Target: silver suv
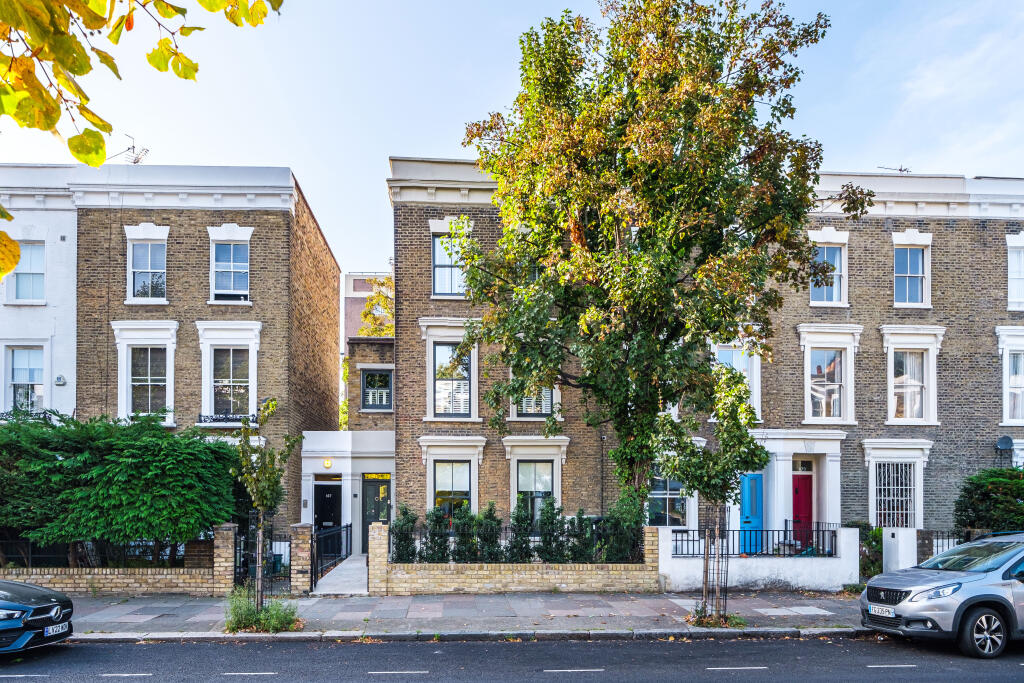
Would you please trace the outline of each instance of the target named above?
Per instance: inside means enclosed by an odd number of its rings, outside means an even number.
[[[913,637],[956,639],[962,652],[971,656],[989,658],[1002,654],[1009,638],[1024,637],[1024,532],[1012,532],[985,536],[957,546],[914,567],[877,575],[871,578],[860,598],[862,624],[877,631]]]

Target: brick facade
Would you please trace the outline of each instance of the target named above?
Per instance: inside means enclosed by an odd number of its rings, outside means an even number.
[[[349,431],[394,430],[394,409],[386,411],[362,408],[361,381],[362,373],[368,369],[360,369],[360,365],[384,366],[391,365],[394,385],[394,338],[363,337],[353,336],[348,339],[348,353],[349,369],[346,395],[349,397]],[[394,386],[392,386],[392,406],[394,406]]]

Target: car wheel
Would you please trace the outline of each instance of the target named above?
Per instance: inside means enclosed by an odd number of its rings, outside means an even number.
[[[1008,634],[1003,617],[997,612],[990,608],[982,607],[970,611],[962,622],[958,639],[959,648],[965,655],[982,658],[993,658],[998,656],[1005,650]]]

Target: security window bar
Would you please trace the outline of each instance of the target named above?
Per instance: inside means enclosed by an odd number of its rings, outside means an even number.
[[[167,373],[167,359],[165,347],[132,347],[131,352],[131,414],[153,414],[166,409]]]
[[[249,245],[245,243],[214,243],[214,286],[213,299],[219,301],[249,301]]]
[[[812,349],[811,354],[810,382],[811,402],[811,413],[813,417],[822,418],[843,418],[843,351],[839,349]]]
[[[553,463],[549,461],[519,461],[517,467],[517,500],[521,500],[529,508],[534,525],[538,524],[544,499],[553,496]]]
[[[162,242],[131,242],[131,262],[132,294],[134,298],[166,298],[166,244]]]
[[[682,486],[681,482],[656,476],[650,480],[650,491],[648,499],[648,525],[653,526],[669,526],[673,527],[686,525],[686,498],[681,495]]]
[[[552,413],[552,388],[543,388],[539,394],[532,396],[524,396],[517,406],[517,412],[519,416],[540,417],[549,417]]]
[[[912,528],[916,528],[915,509],[916,498],[915,481],[915,464],[899,462],[880,462],[875,464],[876,470],[875,496],[876,504],[876,515],[875,526]]]
[[[43,351],[41,347],[10,348],[10,389],[11,405],[14,410],[31,411],[39,411],[44,408],[43,361]]]
[[[470,505],[470,461],[434,461],[434,505],[442,510],[446,517],[451,517],[458,508]]]
[[[842,270],[842,246],[818,246],[816,253],[815,261],[831,264],[833,270],[827,284],[823,286],[812,284],[811,291],[811,302],[839,303],[842,301],[842,280],[845,275]]]
[[[924,247],[895,247],[894,252],[895,270],[894,291],[894,302],[899,303],[919,304],[924,302],[925,279],[924,268]]]
[[[249,377],[249,350],[238,348],[214,348],[213,353],[213,409],[215,415],[249,415],[249,398],[250,394]]]
[[[433,294],[443,296],[460,296],[465,294],[465,285],[463,273],[461,268],[459,255],[450,241],[450,235],[434,235],[432,260],[433,268]],[[451,254],[447,253],[449,249],[453,250]]]
[[[895,350],[893,354],[894,418],[922,419],[924,415],[925,392],[924,371],[925,351],[903,351]]]
[[[1009,353],[1009,375],[1008,382],[1009,418],[1015,420],[1024,420],[1024,352],[1018,352]]]
[[[459,362],[456,358],[457,343],[434,343],[434,417],[471,417],[471,406],[470,361],[468,357]]]
[[[20,248],[20,259],[13,273],[14,281],[14,301],[42,301],[45,297],[45,259],[44,244],[29,244],[21,243]]]
[[[362,397],[361,408],[368,410],[392,410],[392,370],[372,370],[362,372]]]
[[[1008,306],[1016,310],[1024,309],[1024,248],[1008,248]]]

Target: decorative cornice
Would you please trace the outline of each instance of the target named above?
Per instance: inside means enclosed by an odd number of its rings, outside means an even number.
[[[807,230],[808,237],[812,242],[820,244],[848,244],[849,236],[849,231],[840,231],[831,225],[827,225],[819,230]]]
[[[933,445],[932,441],[924,439],[893,439],[880,438],[876,439],[863,439],[861,443],[865,453],[865,465],[870,467],[872,463],[878,459],[920,462],[923,466],[927,463],[930,450]],[[884,455],[877,452],[883,451]]]
[[[567,448],[570,441],[569,437],[563,435],[547,437],[540,435],[519,435],[515,436],[507,436],[502,439],[505,450],[507,460],[511,459],[513,449],[517,447],[549,448],[556,452],[560,455],[561,464],[565,465],[567,454]]]
[[[881,325],[879,329],[883,337],[883,349],[887,351],[893,346],[912,344],[922,346],[934,346],[936,350],[940,350],[946,328],[942,326],[928,325]]]
[[[863,326],[854,324],[826,323],[803,323],[796,326],[800,337],[800,347],[805,350],[808,345],[812,345],[832,343],[852,344],[855,352],[859,352],[859,344],[860,336],[863,330]]]
[[[1007,348],[1024,348],[1024,326],[996,326],[995,329],[998,341],[998,350],[1000,353]]]
[[[455,436],[433,435],[422,435],[418,440],[421,450],[422,463],[426,465],[429,448],[446,448],[452,450],[475,452],[478,464],[482,464],[483,449],[486,442],[486,437],[480,436]]]

